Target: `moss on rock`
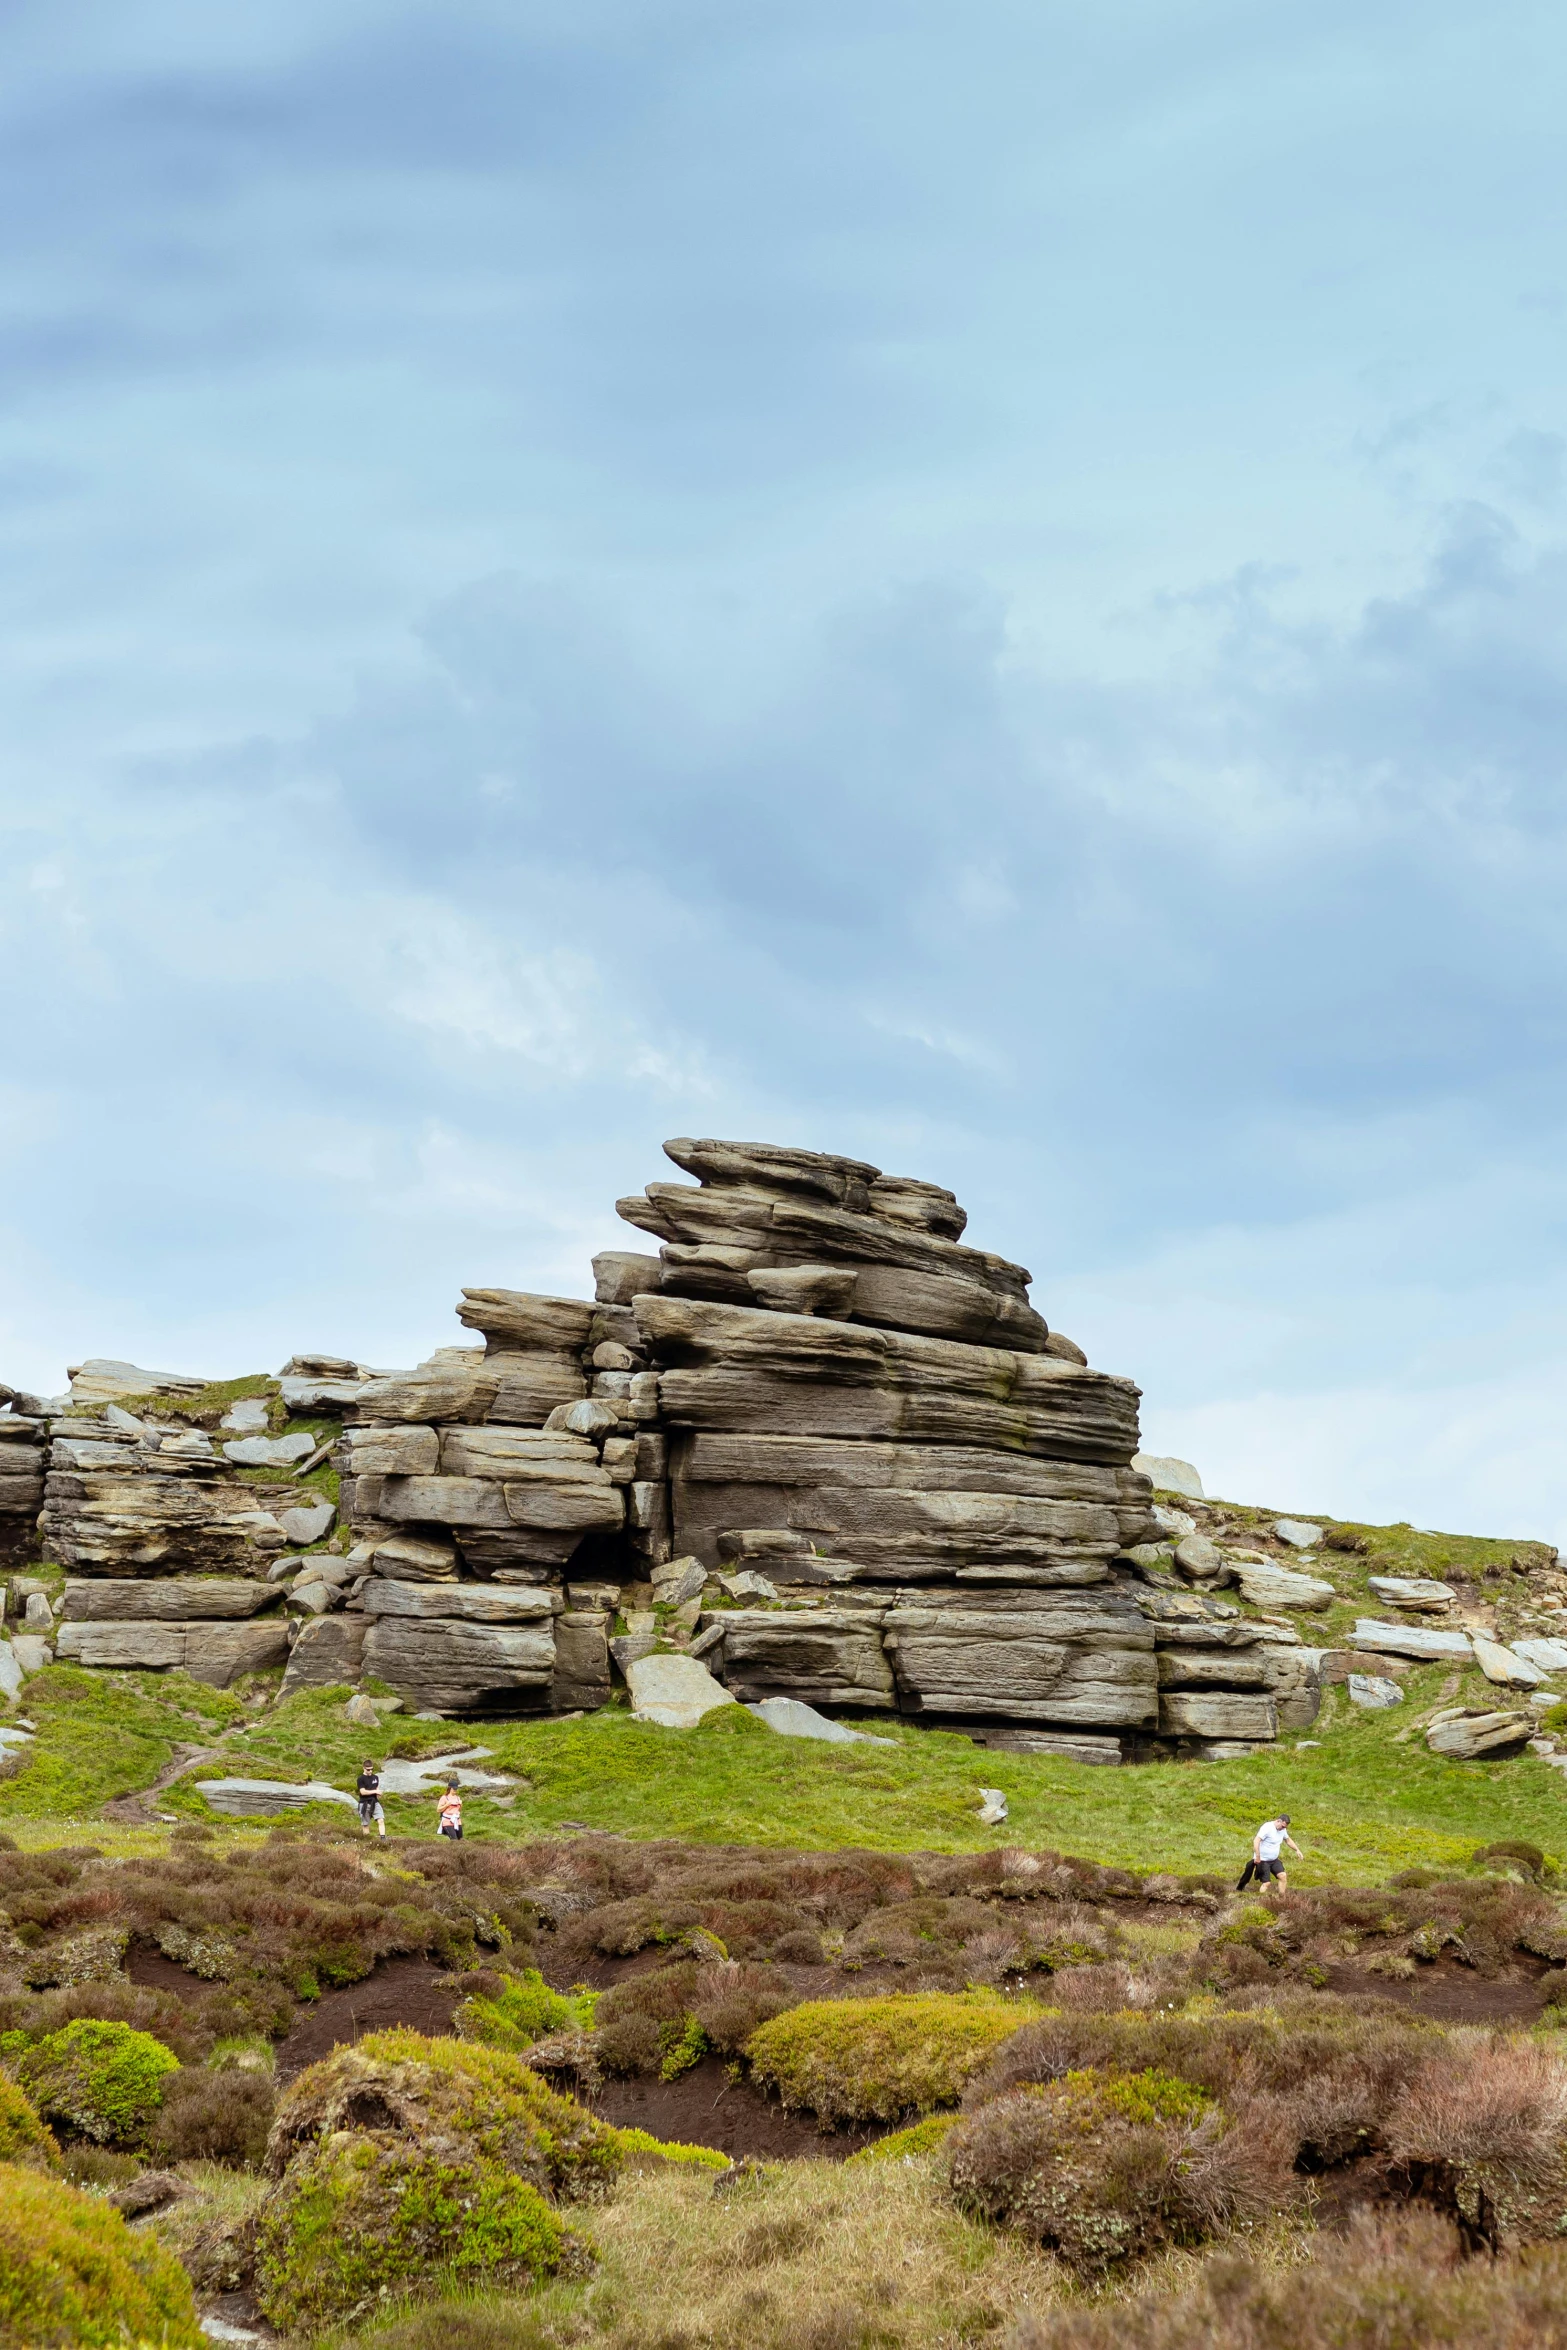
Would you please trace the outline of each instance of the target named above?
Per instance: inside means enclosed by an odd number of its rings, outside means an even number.
[[[601,2192],[621,2165],[616,2133],[571,2099],[554,2091],[510,2052],[398,2029],[368,2035],[302,2072],[284,2093],[269,2142],[267,2168],[278,2177],[299,2157],[337,2132],[369,2134],[387,2146],[403,2145],[443,2156],[457,2149],[465,2158],[499,2163],[548,2195],[580,2198]]]
[[[536,2188],[500,2163],[484,2157],[442,2157],[407,2143],[387,2143],[367,2133],[348,2132],[296,2156],[260,2220],[256,2276],[260,2304],[273,2322],[292,2331],[345,2321],[392,2293],[443,2273],[465,2284],[517,2289],[555,2275],[583,2273],[593,2258],[591,2243],[562,2220]]]
[[[15,2069],[45,2118],[101,2144],[133,2144],[161,2105],[166,2077],[179,2069],[178,2059],[161,2041],[124,2023],[80,2018],[24,2050]]]
[[[205,2350],[189,2280],[177,2261],[152,2235],[133,2233],[105,2202],[20,2165],[0,2165],[0,2350],[124,2350],[125,2345],[158,2345],[158,2350]]]

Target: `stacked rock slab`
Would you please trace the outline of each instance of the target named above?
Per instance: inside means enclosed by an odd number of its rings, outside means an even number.
[[[34,1401],[0,1385],[0,1568],[22,1563],[31,1553],[34,1529],[43,1498],[45,1432],[42,1417],[29,1407]]]
[[[712,1612],[710,1663],[742,1699],[788,1696],[837,1708],[891,1708],[932,1720],[1107,1732],[1157,1730],[1160,1697],[1154,1628],[1110,1562],[1154,1532],[1147,1481],[1129,1466],[1137,1445],[1137,1388],[1096,1370],[1030,1306],[1025,1268],[961,1243],[966,1217],[951,1192],[844,1158],[760,1145],[675,1141],[666,1151],[698,1184],[657,1183],[620,1205],[621,1215],[661,1239],[658,1287],[633,1298],[635,1323],[658,1371],[674,1548],[709,1567],[760,1566],[788,1604]]]
[[[848,1158],[763,1144],[678,1140],[664,1147],[687,1181],[654,1183],[619,1209],[659,1245],[596,1256],[594,1301],[469,1288],[457,1310],[471,1341],[439,1349],[414,1370],[383,1372],[335,1355],[296,1355],[277,1377],[276,1397],[314,1429],[265,1434],[276,1405],[252,1401],[199,1429],[124,1402],[155,1390],[184,1412],[202,1383],[103,1360],[79,1367],[63,1412],[14,1397],[0,1413],[0,1525],[30,1526],[41,1495],[45,1553],[68,1569],[56,1653],[91,1666],[180,1667],[214,1681],[287,1657],[286,1690],[371,1678],[423,1713],[572,1712],[611,1694],[611,1627],[621,1668],[660,1647],[692,1647],[738,1699],[792,1698],[835,1711],[896,1711],[1003,1745],[1100,1761],[1255,1744],[1312,1719],[1316,1656],[1282,1618],[1262,1620],[1209,1593],[1156,1588],[1147,1551],[1166,1530],[1136,1469],[1138,1389],[1093,1367],[1031,1304],[1025,1268],[965,1243],[966,1214],[950,1191]],[[330,1508],[290,1484],[327,1453],[339,1476],[339,1529]]]

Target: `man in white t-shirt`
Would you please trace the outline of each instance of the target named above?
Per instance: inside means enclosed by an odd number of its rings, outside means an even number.
[[[1299,1858],[1303,1856],[1289,1833],[1290,1815],[1285,1814],[1266,1822],[1255,1833],[1253,1848],[1253,1870],[1259,1884],[1276,1883],[1280,1891],[1287,1891],[1287,1879],[1282,1854],[1283,1848],[1287,1843]]]

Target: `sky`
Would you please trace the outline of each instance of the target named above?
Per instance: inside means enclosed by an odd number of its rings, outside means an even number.
[[[612,1202],[663,1173],[666,1135],[750,1136],[845,1152],[955,1188],[976,1241],[1025,1263],[1047,1319],[1144,1389],[1144,1438],[1233,1499],[1567,1543],[1567,1095],[1562,1084],[1567,943],[1567,263],[1561,238],[1567,23],[1524,0],[1102,0],[634,0],[283,0],[246,12],[175,0],[0,1],[0,1378],[48,1394],[85,1355],[231,1377],[315,1348],[395,1365],[452,1342],[464,1283],[590,1294],[593,1250],[638,1243]]]

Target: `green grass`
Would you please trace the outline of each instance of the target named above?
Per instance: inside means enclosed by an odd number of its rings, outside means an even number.
[[[101,1804],[114,1796],[148,1786],[172,1759],[178,1742],[207,1744],[244,1714],[237,1698],[192,1680],[183,1673],[96,1673],[74,1665],[55,1665],[30,1680],[24,1688],[20,1713],[35,1724],[38,1734],[21,1759],[15,1775],[0,1782],[0,1830],[27,1819],[90,1823]]]

